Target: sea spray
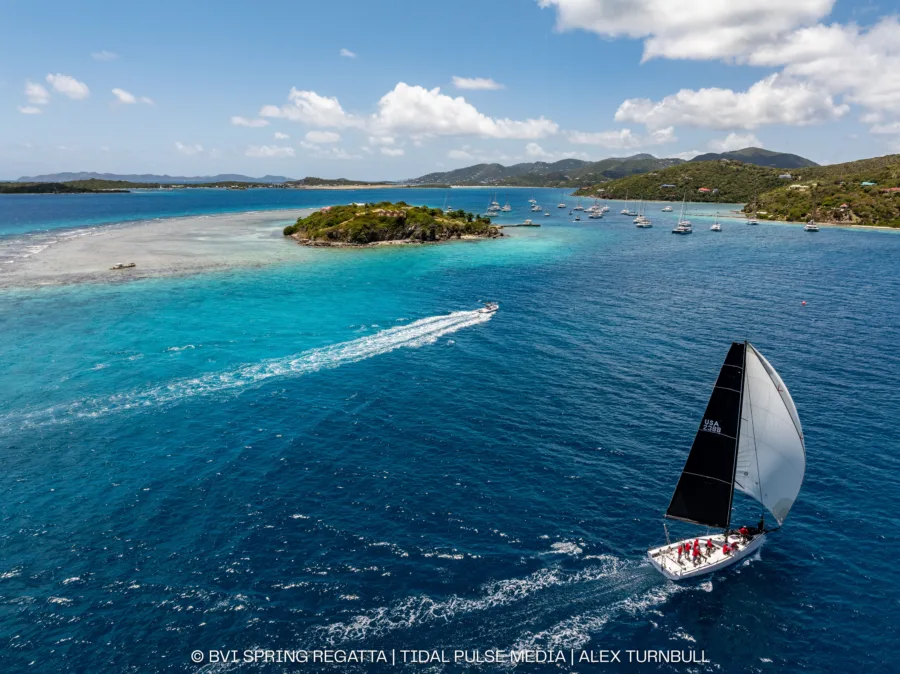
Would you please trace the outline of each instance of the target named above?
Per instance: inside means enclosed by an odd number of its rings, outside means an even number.
[[[17,416],[22,426],[40,426],[64,421],[73,418],[96,417],[116,412],[153,407],[174,403],[186,398],[211,395],[228,391],[239,391],[274,378],[296,376],[357,362],[401,348],[415,348],[434,343],[443,336],[489,321],[493,314],[475,310],[430,317],[397,326],[346,342],[313,349],[292,355],[244,365],[228,371],[208,373],[197,377],[174,380],[168,383],[130,392],[83,400],[18,415],[13,413],[4,417],[2,427],[14,426]]]

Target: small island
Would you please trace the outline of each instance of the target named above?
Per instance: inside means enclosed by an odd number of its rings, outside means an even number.
[[[491,224],[490,219],[461,210],[445,212],[437,208],[411,206],[402,201],[397,203],[385,202],[374,204],[352,204],[340,206],[326,207],[306,217],[299,218],[296,223],[285,228],[284,234],[307,246],[366,246],[390,244],[408,244],[441,242],[456,239],[471,239],[494,238],[504,236],[499,228]]]

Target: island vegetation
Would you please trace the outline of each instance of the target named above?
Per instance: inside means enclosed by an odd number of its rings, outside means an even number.
[[[292,237],[302,244],[314,246],[363,246],[390,242],[399,243],[423,243],[445,241],[453,239],[492,238],[502,236],[500,229],[492,224],[489,218],[459,210],[446,213],[440,209],[423,206],[412,206],[400,201],[326,207],[306,217],[299,218],[296,223],[285,228],[284,235]]]
[[[112,188],[98,189],[76,184],[68,183],[38,182],[34,183],[16,182],[2,182],[0,185],[0,194],[79,194],[105,192],[110,192],[117,193],[126,192],[129,190]]]

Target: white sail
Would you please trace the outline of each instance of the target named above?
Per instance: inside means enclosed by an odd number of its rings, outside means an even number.
[[[748,344],[745,357],[743,401],[735,480],[735,488],[752,497],[768,509],[780,525],[787,516],[800,490],[805,471],[805,449],[802,430],[796,408],[788,390],[781,378],[768,362],[753,346]]]

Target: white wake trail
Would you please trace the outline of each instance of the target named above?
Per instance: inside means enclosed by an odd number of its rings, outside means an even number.
[[[443,336],[489,321],[494,314],[473,310],[425,318],[353,340],[329,346],[312,349],[298,354],[244,365],[229,371],[205,374],[197,377],[175,380],[166,384],[101,398],[88,399],[28,413],[21,417],[25,425],[44,425],[75,417],[98,417],[109,413],[157,406],[178,401],[185,398],[214,394],[227,391],[239,391],[273,378],[296,376],[357,362],[402,348],[416,348],[433,343]]]

